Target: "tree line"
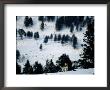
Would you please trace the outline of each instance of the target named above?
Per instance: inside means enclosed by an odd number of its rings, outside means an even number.
[[[66,67],[68,67],[67,71],[74,70],[74,67],[72,67],[72,62],[69,57],[68,55],[64,54],[62,54],[58,59],[56,62],[56,64],[53,63],[52,59],[50,60],[46,60],[46,66],[45,64],[44,68],[40,62],[39,64],[37,60],[32,66],[29,61],[30,60],[27,60],[24,66],[23,71],[21,71],[21,67],[16,60],[16,74],[36,74],[51,73],[62,72],[62,68],[65,67],[65,64],[69,65]],[[20,58],[20,53],[17,57],[17,60],[19,56]]]
[[[84,28],[85,24],[86,26],[89,21],[89,19],[94,18],[91,16],[92,17],[84,16],[40,16],[39,15],[38,20],[41,21],[40,29],[43,31],[45,27],[45,21],[51,22],[50,21],[52,22],[55,21],[55,29],[58,31],[62,30],[64,28],[70,28],[70,32],[72,33],[72,31],[73,33],[75,26],[77,31],[81,31],[82,29],[83,26]],[[25,16],[24,23],[24,25],[26,28],[31,27],[34,25],[33,19],[30,17],[29,16]],[[16,19],[17,21],[17,16]],[[56,18],[56,22],[55,20]]]
[[[71,70],[76,71],[75,69],[79,68],[78,67],[86,69],[90,68],[94,68],[95,67],[91,66],[91,61],[86,62],[82,60],[79,59],[78,61],[71,61],[68,55],[64,54],[62,54],[58,59],[57,61],[56,59],[56,64],[54,64],[52,59],[48,60],[46,60],[46,65],[44,66],[40,63],[37,61],[32,65],[30,64],[29,60],[27,60],[23,68],[22,68],[21,67],[16,60],[16,74],[41,74],[46,73],[44,74],[48,73],[51,73],[64,72],[63,70],[66,66],[67,67],[66,71],[73,71]],[[17,56],[16,54],[17,57],[16,58],[17,60],[21,58],[18,57],[20,57],[20,53],[18,49],[17,52]],[[21,72],[21,68],[22,70]]]
[[[48,43],[48,40],[53,38],[54,41],[60,41],[62,43],[60,44],[71,43],[71,45],[75,48],[77,48],[78,40],[76,36],[75,35],[74,33],[71,37],[67,34],[68,35],[62,34],[64,35],[58,34],[59,35],[55,34],[54,37],[52,33],[50,36],[46,35],[44,39],[44,43]]]

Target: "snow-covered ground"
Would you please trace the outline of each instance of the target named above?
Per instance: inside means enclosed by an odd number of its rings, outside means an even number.
[[[18,38],[17,39],[17,48],[20,52],[21,56],[21,58],[20,62],[18,62],[22,67],[22,69],[27,60],[29,60],[32,66],[36,61],[37,61],[43,65],[43,67],[46,63],[47,58],[48,60],[52,59],[55,65],[56,60],[58,60],[58,56],[59,58],[62,54],[66,54],[69,55],[70,60],[72,61],[76,61],[81,58],[80,57],[79,54],[81,54],[82,50],[81,44],[85,43],[83,41],[84,36],[83,32],[84,34],[86,30],[86,27],[84,27],[82,31],[77,31],[75,27],[73,33],[70,32],[70,28],[65,28],[61,31],[56,31],[55,28],[55,22],[43,22],[45,23],[45,27],[43,31],[40,30],[40,26],[41,22],[39,20],[38,22],[38,17],[32,17],[33,21],[33,26],[28,28],[27,29],[24,25],[24,18],[26,17],[19,17],[17,21],[17,25],[16,26],[17,30],[20,29],[24,29],[26,33],[28,31],[37,32],[38,30],[40,37],[38,40],[36,40],[33,38],[31,39],[25,38],[22,40]],[[74,33],[75,35],[78,39],[78,47],[79,48],[75,49],[71,46],[72,45],[68,43],[63,45],[57,41],[56,42],[50,39],[49,39],[47,44],[43,43],[44,39],[45,36],[48,35],[50,36],[51,34],[56,35],[54,34],[59,34],[59,32],[62,36],[63,34],[67,35],[72,36]],[[82,72],[83,72],[82,74],[87,72],[88,74],[91,73],[91,74],[93,73],[93,69],[88,70],[84,70],[86,71],[79,69],[81,70],[73,71],[74,72],[70,71],[69,71],[64,74],[68,74],[72,72],[74,74],[78,74]],[[40,44],[42,44],[43,48],[41,51],[39,48]],[[63,74],[63,72],[59,72],[58,74]]]
[[[92,68],[88,68],[90,69],[76,69],[76,71],[68,71],[64,72],[52,73],[47,73],[50,75],[57,74],[55,75],[59,75],[70,74],[68,75],[73,74],[71,75],[78,74],[76,75],[81,74],[88,74],[86,75],[90,74],[94,75],[94,69]]]

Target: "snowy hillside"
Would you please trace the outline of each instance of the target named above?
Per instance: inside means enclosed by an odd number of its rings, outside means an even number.
[[[33,38],[31,38],[23,37],[23,41],[20,37],[17,31],[17,35],[17,50],[19,50],[20,54],[20,59],[17,61],[19,65],[21,65],[22,70],[27,60],[29,60],[30,64],[32,65],[37,61],[43,65],[44,67],[46,64],[46,60],[51,60],[52,58],[53,63],[56,64],[56,62],[61,55],[64,54],[68,55],[71,61],[76,61],[80,59],[81,58],[80,55],[83,51],[83,47],[80,45],[85,43],[84,41],[83,43],[84,35],[84,34],[87,30],[87,26],[82,27],[82,30],[78,31],[76,27],[74,27],[73,32],[70,32],[70,28],[66,27],[63,28],[63,30],[59,31],[56,30],[55,26],[57,17],[56,16],[54,21],[44,21],[44,29],[42,30],[41,31],[40,26],[42,22],[38,20],[38,16],[31,16],[31,17],[33,21],[33,25],[29,27],[26,27],[24,24],[25,16],[18,16],[16,22],[16,28],[18,32],[19,29],[23,29],[26,33],[29,31],[34,32],[32,33],[38,32],[39,34],[39,38],[37,40]],[[54,34],[58,35],[60,34],[61,36],[65,35],[69,35],[71,38],[73,34],[77,37],[77,49],[73,48],[70,42],[63,44],[62,45],[60,41],[54,41],[54,38],[51,39],[48,39],[48,43],[44,43],[44,39],[46,36],[50,36],[52,33],[53,37],[56,35]],[[39,49],[39,48],[42,43],[42,49]],[[91,71],[93,72],[92,69]],[[61,72],[60,74],[62,74]]]

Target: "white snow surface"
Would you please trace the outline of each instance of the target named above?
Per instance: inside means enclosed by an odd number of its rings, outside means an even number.
[[[81,75],[85,74],[83,75],[87,74],[85,75],[92,75],[90,74],[94,75],[94,68],[91,68],[87,69],[76,69],[76,71],[69,71],[63,72],[51,73],[46,73],[49,75],[55,75],[53,74],[58,75],[65,75],[63,74],[67,75],[65,74],[69,75],[67,74],[72,75],[70,74],[74,75],[83,74]]]
[[[25,38],[22,40],[18,38],[17,39],[17,48],[20,52],[21,56],[21,58],[20,62],[17,62],[23,67],[26,61],[29,60],[32,66],[36,61],[37,61],[43,65],[43,67],[46,63],[47,58],[48,60],[52,59],[55,64],[56,60],[58,60],[58,56],[59,58],[62,54],[66,54],[69,55],[70,60],[72,61],[76,61],[80,58],[79,54],[81,54],[82,50],[81,44],[85,43],[83,41],[84,36],[83,32],[84,34],[86,30],[86,27],[84,27],[82,31],[77,31],[74,27],[74,29],[73,33],[70,33],[70,29],[68,28],[64,28],[64,29],[60,31],[56,31],[55,28],[55,22],[44,22],[45,24],[45,28],[42,32],[40,29],[40,25],[41,23],[42,22],[38,21],[38,17],[36,16],[32,16],[33,22],[34,25],[32,27],[26,28],[24,25],[24,18],[25,18],[24,16],[20,16],[17,21],[16,24],[17,24],[16,26],[17,30],[20,29],[24,29],[26,33],[28,31],[37,32],[38,30],[40,37],[38,40],[33,39],[35,38],[29,39],[30,38]],[[63,34],[67,35],[72,36],[74,33],[75,35],[78,39],[78,49],[74,49],[71,45],[71,44],[68,43],[63,45],[57,41],[56,42],[54,41],[49,39],[47,44],[43,43],[44,39],[44,38],[46,35],[55,34],[59,34],[59,32],[62,36]],[[41,43],[43,45],[43,49],[41,50],[40,51],[39,47]],[[69,73],[68,71],[67,73]]]

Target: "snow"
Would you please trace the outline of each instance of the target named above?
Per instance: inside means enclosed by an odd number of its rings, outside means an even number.
[[[70,71],[64,72],[52,73],[47,73],[50,75],[54,75],[52,74],[59,75],[65,75],[63,74],[68,75],[69,73],[69,75],[73,74],[71,75],[78,75],[79,74],[86,75],[84,74],[88,75],[92,75],[90,74],[94,75],[94,69],[92,68],[88,68],[90,69],[76,69],[76,71]]]
[[[29,60],[31,65],[32,65],[37,61],[43,65],[44,67],[46,63],[47,58],[48,60],[52,59],[55,65],[57,59],[59,58],[57,57],[59,57],[63,54],[65,54],[69,55],[70,60],[72,61],[76,61],[81,58],[80,57],[79,55],[82,51],[82,49],[81,44],[85,43],[83,41],[84,36],[83,32],[84,34],[86,30],[86,27],[84,27],[82,31],[77,31],[74,27],[74,29],[73,33],[71,33],[69,28],[65,28],[61,31],[56,31],[55,28],[55,22],[44,22],[45,26],[44,31],[40,30],[40,26],[41,22],[39,20],[38,22],[38,17],[36,16],[32,16],[33,22],[33,26],[31,27],[26,28],[24,25],[24,18],[26,17],[22,16],[19,16],[16,23],[17,24],[16,26],[17,30],[20,29],[24,29],[26,33],[28,31],[37,32],[38,30],[40,37],[40,38],[36,40],[34,38],[30,39],[29,38],[25,38],[22,40],[18,38],[20,37],[17,37],[17,48],[20,52],[21,56],[21,60],[18,62],[22,67],[23,68],[25,63],[26,63],[27,60]],[[63,45],[57,41],[56,42],[52,40],[49,39],[48,43],[43,43],[44,39],[45,36],[48,35],[50,36],[52,33],[54,37],[55,34],[59,35],[58,34],[64,35],[63,34],[71,36],[74,34],[75,34],[75,35],[78,39],[78,49],[74,49],[71,45],[71,44],[68,43]],[[86,71],[79,69],[81,70],[73,71],[69,71],[64,74],[68,74],[70,73],[74,74],[85,73],[87,72],[88,74],[90,70],[91,74],[93,71],[91,68],[88,72],[88,70],[84,70]],[[39,48],[40,44],[42,44],[43,48],[41,51]],[[63,74],[63,72],[59,72],[58,74]]]

